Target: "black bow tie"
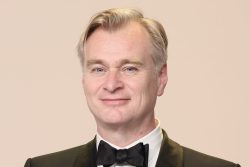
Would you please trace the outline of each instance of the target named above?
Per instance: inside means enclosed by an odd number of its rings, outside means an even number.
[[[126,163],[138,167],[147,167],[148,165],[148,152],[149,146],[148,144],[144,145],[142,144],[144,143],[140,143],[128,149],[120,149],[118,150],[114,148],[105,142],[101,140],[99,144],[98,149],[97,156],[96,165],[102,165],[105,167],[113,165],[115,163],[119,164]]]

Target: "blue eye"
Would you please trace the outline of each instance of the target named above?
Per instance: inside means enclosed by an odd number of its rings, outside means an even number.
[[[105,72],[105,69],[100,67],[96,67],[92,69],[91,68],[91,72],[96,73],[101,73]]]
[[[130,73],[134,73],[138,71],[138,68],[137,68],[133,66],[126,66],[128,67],[124,67],[123,70],[125,72]]]

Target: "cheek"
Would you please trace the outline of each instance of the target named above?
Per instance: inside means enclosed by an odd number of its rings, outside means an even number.
[[[157,85],[157,80],[155,76],[155,74],[148,74],[145,78],[140,81],[141,82],[141,86],[144,92],[145,90],[147,93],[154,92],[156,91],[158,86]]]
[[[84,81],[86,82],[83,82],[83,86],[84,92],[86,97],[88,98],[94,95],[95,93],[96,95],[96,92],[98,88],[97,89],[98,85],[96,84],[88,81]]]
[[[153,79],[147,78],[143,77],[145,78],[139,78],[135,80],[127,80],[126,83],[128,89],[133,96],[140,99],[151,98],[152,96],[152,98],[157,95],[157,82]]]

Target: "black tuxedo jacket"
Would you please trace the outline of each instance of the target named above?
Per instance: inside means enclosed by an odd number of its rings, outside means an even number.
[[[163,139],[158,159],[155,167],[240,167],[240,165],[227,161],[217,158],[203,154],[185,147],[181,146],[173,141],[167,137],[167,134],[163,130]],[[84,145],[73,148],[66,150],[50,154],[28,159],[26,162],[25,167],[96,167],[95,163],[96,151],[96,140],[94,139],[88,143]]]

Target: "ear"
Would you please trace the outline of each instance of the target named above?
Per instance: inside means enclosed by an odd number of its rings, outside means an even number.
[[[164,64],[159,72],[158,85],[158,90],[157,95],[159,96],[163,95],[164,91],[166,85],[168,80],[167,69],[167,64]]]
[[[82,76],[82,78],[81,83],[82,81],[82,86],[84,86],[85,82],[85,78],[83,73]]]
[[[84,85],[84,79],[83,77],[81,81],[82,85]]]

